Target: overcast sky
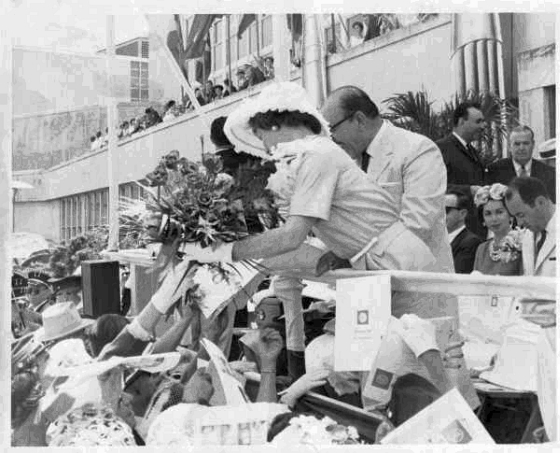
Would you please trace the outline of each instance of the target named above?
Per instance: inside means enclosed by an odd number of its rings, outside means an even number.
[[[45,4],[21,5],[16,8],[12,17],[14,45],[38,47],[55,49],[59,51],[69,51],[83,53],[92,53],[106,46],[106,15],[87,7],[81,8],[66,5],[61,2],[45,2]],[[141,14],[135,15],[120,15],[115,17],[115,39],[117,43],[140,36],[147,36],[149,31],[145,17]]]

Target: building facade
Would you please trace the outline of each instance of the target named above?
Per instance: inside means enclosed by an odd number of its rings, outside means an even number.
[[[451,14],[389,15],[378,20],[370,15],[337,15],[327,14],[318,19],[319,30],[311,41],[309,22],[303,17],[305,39],[297,33],[294,18],[290,23],[284,15],[257,15],[244,32],[238,33],[243,16],[223,16],[216,19],[209,31],[202,57],[188,60],[183,68],[192,84],[202,73],[215,83],[221,83],[227,77],[237,85],[236,70],[248,64],[254,65],[264,57],[273,56],[275,77],[300,82],[310,91],[321,85],[323,94],[343,85],[361,86],[383,110],[383,100],[398,92],[426,90],[437,105],[449,100],[455,92],[454,76],[450,62],[452,31]],[[15,231],[37,232],[52,240],[66,239],[108,221],[109,203],[108,150],[104,149],[77,154],[60,145],[62,158],[36,168],[14,168],[14,178],[31,183],[34,188],[17,192],[15,199]],[[555,16],[543,13],[526,14],[500,14],[504,69],[504,88],[506,97],[519,106],[520,121],[535,129],[537,144],[555,136]],[[176,148],[186,158],[197,160],[205,152],[213,151],[209,136],[210,123],[216,117],[229,114],[245,98],[256,95],[271,81],[266,81],[239,92],[119,141],[114,154],[120,195],[132,198],[141,197],[141,189],[133,182],[141,179],[154,168],[161,156]],[[185,85],[166,48],[166,41],[150,32],[148,59],[143,53],[145,38],[125,43],[118,47],[136,50],[137,54],[116,56],[122,66],[117,97],[120,106],[144,102],[142,90],[148,87],[148,102],[159,108],[168,99],[182,100],[186,94]],[[35,95],[35,111],[15,112],[14,127],[23,117],[62,114],[47,110],[59,106],[84,112],[85,97],[94,95],[77,92],[66,101],[43,99]],[[33,135],[27,125],[27,133],[14,133],[14,163],[19,162],[22,153],[39,153],[45,136]],[[25,63],[21,61],[18,75],[25,83],[14,84],[14,98],[27,99],[32,96]],[[104,103],[99,101],[87,106],[95,112],[89,114],[95,127],[103,127]],[[182,25],[180,32],[185,40],[193,23],[193,16],[180,16],[174,20]],[[305,65],[314,63],[309,55],[318,55],[315,62],[321,69],[321,80],[310,78]],[[61,90],[39,90],[42,96],[65,97]],[[365,25],[364,36],[356,36],[355,21]],[[92,93],[103,93],[103,86],[92,85]],[[94,57],[101,64],[106,62],[101,54]],[[80,76],[84,69],[74,69]],[[304,51],[308,57],[301,62]],[[52,132],[52,124],[45,129]]]

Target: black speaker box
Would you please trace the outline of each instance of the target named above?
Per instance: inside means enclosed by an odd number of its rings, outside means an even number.
[[[120,313],[120,294],[119,261],[98,260],[82,261],[82,287],[83,313],[84,317],[95,318],[108,313]]]

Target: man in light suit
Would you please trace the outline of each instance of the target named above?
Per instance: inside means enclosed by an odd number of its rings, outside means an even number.
[[[540,161],[533,159],[533,152],[535,144],[534,137],[534,132],[527,126],[518,126],[511,131],[509,138],[511,157],[501,159],[491,164],[488,168],[488,172],[487,179],[490,184],[495,183],[500,183],[506,185],[515,177],[530,176],[541,180],[545,186],[552,201],[555,202],[556,183],[555,172],[554,168]]]
[[[404,226],[425,242],[437,260],[430,272],[454,273],[454,265],[446,227],[445,196],[447,185],[446,169],[441,153],[436,144],[426,137],[395,126],[381,118],[378,108],[364,91],[354,86],[343,86],[331,93],[322,108],[323,115],[329,123],[333,140],[378,184],[389,192],[400,212],[400,219]],[[445,294],[416,294],[392,291],[391,314],[398,318],[405,314],[415,314],[421,318],[432,318],[446,316],[458,317],[458,305],[456,297]],[[464,395],[474,409],[479,401],[471,384]],[[467,366],[463,362],[462,367],[464,372]]]
[[[539,179],[531,177],[518,177],[511,181],[506,194],[506,206],[511,214],[515,217],[520,227],[527,228],[528,232],[523,239],[522,247],[523,275],[552,277],[556,277],[556,224],[555,207],[543,183]]]
[[[395,126],[381,118],[378,108],[365,92],[355,86],[344,86],[332,92],[322,108],[322,113],[330,124],[333,140],[342,147],[371,178],[390,193],[398,207],[403,224],[427,244],[437,261],[434,272],[453,272],[453,263],[451,251],[447,238],[444,199],[447,184],[445,166],[440,152],[436,144],[426,137]]]
[[[511,214],[514,215],[519,225],[528,229],[522,243],[523,274],[529,276],[556,277],[556,220],[555,205],[551,200],[543,183],[539,179],[531,177],[517,177],[510,182],[505,197],[506,206]],[[548,311],[553,324],[541,325],[537,347],[537,395],[547,437],[551,441],[557,441],[556,398],[557,379],[556,374],[556,325],[554,321],[556,317],[556,301],[550,301],[549,305],[541,304],[543,311]]]

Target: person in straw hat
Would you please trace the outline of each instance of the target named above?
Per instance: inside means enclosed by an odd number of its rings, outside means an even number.
[[[298,269],[300,276],[314,274],[320,257],[328,250],[349,261],[351,267],[364,270],[393,269],[420,271],[428,269],[436,260],[425,244],[402,224],[399,218],[399,212],[388,193],[364,174],[330,137],[329,125],[307,98],[306,92],[297,83],[276,83],[265,88],[256,99],[248,99],[228,117],[223,130],[237,149],[276,161],[277,172],[269,179],[269,186],[286,221],[284,225],[276,229],[213,249],[191,246],[185,252],[201,262],[230,261],[265,258],[263,265],[275,273]],[[286,317],[288,350],[299,352],[303,361],[303,321],[301,313],[301,283],[279,279],[274,285],[276,295],[283,301]],[[312,232],[325,246],[313,246],[307,239]]]

